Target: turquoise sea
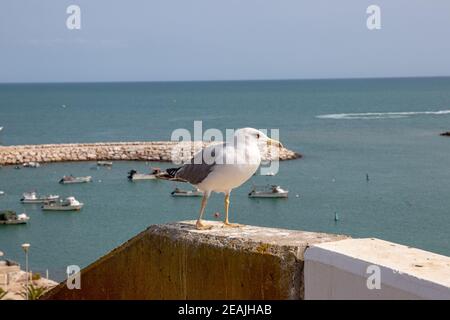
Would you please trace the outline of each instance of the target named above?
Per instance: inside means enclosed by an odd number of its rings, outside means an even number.
[[[450,130],[450,78],[417,78],[412,79],[371,79],[335,80],[123,83],[49,84],[0,84],[0,95],[0,143],[4,145],[74,142],[169,140],[173,130],[179,128],[193,129],[193,120],[203,120],[203,128],[236,128],[249,126],[257,128],[275,128],[280,130],[280,138],[285,146],[304,155],[304,159],[282,162],[278,175],[271,177],[257,176],[232,193],[230,220],[247,224],[346,234],[356,237],[376,237],[450,256],[450,139],[438,136],[441,132]],[[0,168],[0,187],[6,194],[0,196],[0,208],[25,212],[32,218],[27,225],[0,226],[0,249],[6,257],[24,264],[24,255],[20,247],[23,242],[31,243],[30,262],[31,270],[44,273],[47,268],[52,279],[63,280],[67,264],[85,266],[152,224],[198,218],[199,198],[171,198],[174,183],[162,181],[127,182],[127,171],[134,168],[143,171],[151,165],[165,168],[171,164],[136,162],[115,162],[112,168],[93,169],[94,162],[76,163],[44,164],[41,168],[16,170],[11,166]],[[42,212],[38,206],[19,204],[20,194],[33,189],[43,194],[56,192],[62,196],[73,195],[86,205],[81,212],[68,213]],[[288,200],[250,199],[246,196],[253,184],[277,183],[291,192]],[[93,175],[94,183],[82,185],[61,185],[57,183],[61,175],[70,174],[79,175]],[[214,212],[222,212],[223,195],[214,195],[208,204],[207,219],[214,219]],[[334,221],[335,211],[340,221]]]

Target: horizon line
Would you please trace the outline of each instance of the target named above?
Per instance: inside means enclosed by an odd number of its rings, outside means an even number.
[[[262,79],[235,79],[193,80],[117,80],[79,81],[28,81],[6,82],[0,81],[0,85],[17,84],[86,84],[109,83],[113,84],[116,83],[189,83],[219,82],[259,82],[282,81],[309,81],[332,80],[373,80],[394,79],[398,79],[443,78],[450,78],[450,75],[437,75],[433,76],[390,76],[368,77],[340,77],[318,78],[284,78]]]

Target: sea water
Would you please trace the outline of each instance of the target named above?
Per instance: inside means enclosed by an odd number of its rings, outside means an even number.
[[[285,146],[304,155],[303,159],[281,162],[278,174],[272,177],[256,176],[231,194],[230,221],[239,223],[313,231],[348,234],[354,237],[376,237],[450,256],[450,139],[438,135],[450,129],[450,78],[418,78],[414,79],[384,79],[141,83],[31,84],[1,84],[0,89],[0,143],[4,145],[82,142],[169,140],[174,129],[185,128],[192,131],[194,120],[203,120],[203,130],[210,128],[227,129],[246,127],[280,130],[280,139]],[[41,168],[16,170],[11,166],[0,168],[0,189],[6,192],[0,196],[0,208],[25,212],[32,218],[27,225],[0,226],[0,249],[6,257],[24,264],[24,256],[20,244],[30,242],[30,269],[43,274],[48,268],[51,278],[63,280],[67,265],[85,266],[152,224],[197,218],[201,198],[174,198],[169,194],[177,185],[166,181],[129,182],[126,178],[128,170],[149,171],[151,166],[170,167],[168,163],[116,162],[111,169],[96,167],[94,162],[43,164]],[[19,201],[23,192],[35,190],[42,194],[56,193],[62,196],[74,196],[86,205],[80,212],[43,212],[38,205],[22,205]],[[247,196],[253,185],[276,184],[289,191],[289,199],[252,199]],[[217,211],[223,219],[223,195],[213,195],[208,204],[205,218],[214,219]],[[75,185],[59,185],[58,180],[66,174],[93,176],[93,183]]]

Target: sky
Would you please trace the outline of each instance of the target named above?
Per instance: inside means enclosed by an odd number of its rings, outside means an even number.
[[[450,0],[343,0],[142,0],[41,0],[37,1],[19,0],[0,0],[0,82],[80,82],[111,81],[185,81],[210,80],[283,79],[383,77],[450,76]],[[78,5],[81,10],[81,29],[69,30],[66,25],[67,15],[66,10],[69,5]],[[366,25],[368,5],[378,5],[381,10],[381,29],[369,30]]]

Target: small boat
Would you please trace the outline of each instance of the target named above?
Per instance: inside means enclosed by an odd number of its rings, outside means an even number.
[[[111,167],[113,164],[113,162],[109,161],[97,161],[97,166],[106,166]]]
[[[22,164],[23,167],[32,168],[39,168],[40,166],[41,165],[37,162],[26,162]]]
[[[175,197],[199,197],[203,196],[203,192],[197,189],[195,190],[182,190],[178,188],[175,188],[175,190],[171,192],[171,195]]]
[[[268,186],[258,187],[254,187],[250,193],[247,195],[251,198],[286,198],[288,197],[288,193],[289,191],[282,189],[280,186],[276,185],[270,185]]]
[[[15,224],[23,224],[27,223],[30,218],[24,213],[18,215],[13,211],[7,210],[5,211],[1,211],[0,214],[0,224],[6,224],[4,225]]]
[[[59,195],[55,195],[39,196],[36,192],[32,191],[34,192],[29,192],[23,193],[23,196],[20,201],[23,203],[31,203],[29,204],[36,203],[42,203],[56,201],[60,198]]]
[[[69,197],[64,200],[61,200],[57,202],[49,202],[45,203],[42,207],[43,210],[50,211],[76,211],[80,210],[83,206],[84,204],[80,202],[73,197]]]
[[[128,172],[128,179],[132,181],[141,180],[153,180],[158,178],[158,174],[159,176],[161,173],[161,169],[157,168],[154,168],[152,172],[148,174],[139,173],[135,170],[132,170]]]
[[[5,193],[5,192],[0,190],[0,195],[4,195]]]
[[[64,184],[72,184],[83,183],[87,183],[92,181],[92,177],[91,176],[81,177],[75,177],[72,175],[68,176],[64,176],[59,182],[59,183]]]
[[[0,127],[0,131],[4,130],[3,129],[3,127]]]
[[[275,173],[273,172],[269,172],[262,175],[266,176],[275,176]]]

